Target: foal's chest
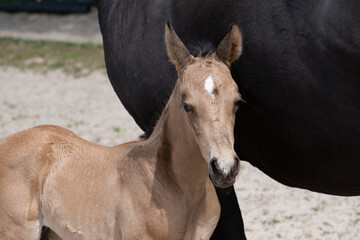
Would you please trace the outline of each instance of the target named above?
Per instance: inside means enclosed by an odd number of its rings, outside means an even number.
[[[122,215],[121,219],[123,220],[121,224],[122,233],[127,236],[126,239],[184,239],[191,213],[187,207],[187,203],[183,197],[179,195],[166,192],[160,194],[153,192],[155,193],[144,194],[136,196],[132,193],[132,197],[126,197],[122,203]]]

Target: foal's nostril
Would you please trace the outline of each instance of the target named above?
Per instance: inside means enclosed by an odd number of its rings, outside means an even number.
[[[213,174],[217,175],[218,173],[219,175],[219,171],[218,166],[219,168],[217,161],[217,159],[216,158],[212,158],[210,161],[210,164]]]
[[[234,164],[231,170],[232,174],[234,175],[234,177],[238,174],[239,170],[240,160],[236,155],[234,158]]]
[[[234,158],[234,163],[235,161],[234,166],[234,167],[238,167],[240,162],[240,160],[236,155]]]

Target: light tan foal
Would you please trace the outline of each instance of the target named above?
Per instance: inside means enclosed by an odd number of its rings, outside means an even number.
[[[237,27],[233,26],[216,51],[205,58],[192,56],[168,24],[166,30],[166,42],[170,58],[176,66],[179,78],[168,103],[149,140],[126,143],[113,147],[100,146],[80,138],[68,130],[55,126],[39,126],[12,135],[0,142],[0,240],[39,239],[42,226],[47,226],[61,238],[66,240],[79,239],[209,239],[215,228],[220,215],[220,206],[213,186],[208,175],[216,186],[225,187],[233,184],[239,168],[239,161],[233,149],[234,138],[233,132],[236,107],[236,102],[241,100],[237,87],[230,74],[229,65],[241,55],[241,36]]]

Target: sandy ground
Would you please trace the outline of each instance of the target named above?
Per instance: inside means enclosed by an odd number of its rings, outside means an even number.
[[[96,72],[86,77],[80,78],[74,78],[59,71],[40,73],[12,68],[5,68],[0,65],[0,139],[14,132],[41,124],[55,124],[66,127],[88,140],[111,146],[120,143],[137,138],[142,133],[118,100],[104,72]],[[291,239],[346,239],[353,240],[360,239],[360,197],[339,197],[320,194],[284,186],[274,181],[246,162],[242,162],[242,170],[235,186],[243,214],[248,240]],[[19,37],[79,41],[86,41],[101,42],[101,37],[97,26],[96,11],[86,15],[67,15],[63,16],[18,14],[12,15],[0,12],[0,36],[15,36]],[[22,28],[21,22],[23,18],[36,20]],[[76,32],[83,28],[84,24],[91,27],[87,28],[86,33]],[[67,23],[66,28],[59,25],[59,21]]]

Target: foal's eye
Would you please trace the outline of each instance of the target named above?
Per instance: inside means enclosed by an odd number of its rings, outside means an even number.
[[[186,112],[193,112],[193,108],[187,104],[183,103],[183,107]]]

